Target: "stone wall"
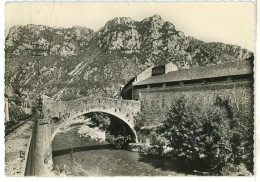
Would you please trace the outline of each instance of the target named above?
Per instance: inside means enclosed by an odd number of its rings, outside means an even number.
[[[216,84],[212,84],[208,83],[207,84],[187,85],[181,85],[162,88],[147,88],[143,89],[135,90],[135,95],[140,95],[141,105],[142,110],[145,114],[148,120],[156,122],[160,122],[164,120],[166,112],[168,112],[171,106],[178,98],[183,97],[189,100],[194,99],[198,99],[202,102],[212,102],[219,96],[224,99],[225,98],[230,99],[231,103],[241,107],[240,110],[245,114],[249,115],[253,117],[253,87],[251,81],[243,81],[241,82],[225,82]]]
[[[120,118],[124,118],[126,122],[127,121],[129,120],[129,124],[133,125],[133,117],[136,113],[140,111],[140,101],[126,100],[121,99],[105,98],[83,98],[75,100],[68,101],[54,100],[53,99],[48,97],[44,97],[43,100],[43,109],[44,117],[49,120],[52,118],[57,117],[61,119],[62,120],[69,119],[67,118],[73,119],[75,119],[71,117],[82,115],[85,113],[92,112],[105,112],[113,115]]]
[[[137,75],[133,84],[139,83],[140,82],[152,76],[152,70],[153,66],[151,66],[145,70]]]

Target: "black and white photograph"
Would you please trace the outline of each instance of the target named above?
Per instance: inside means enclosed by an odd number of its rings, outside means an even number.
[[[255,2],[131,2],[110,2],[22,1],[5,3],[4,52],[4,122],[4,164],[4,176],[9,177],[35,176],[40,177],[102,177],[123,176],[127,177],[168,176],[172,177],[225,176],[244,176],[251,177],[255,175],[255,139],[254,109],[255,65]]]

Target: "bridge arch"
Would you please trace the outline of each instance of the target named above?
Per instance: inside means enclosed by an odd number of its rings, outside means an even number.
[[[135,139],[135,142],[138,142],[138,138],[134,128],[134,121],[122,114],[115,109],[108,109],[98,108],[95,108],[91,109],[87,109],[84,111],[80,111],[72,112],[72,113],[68,115],[68,117],[61,122],[58,126],[59,127],[56,127],[52,133],[51,137],[51,141],[53,141],[54,138],[61,128],[62,128],[68,125],[71,121],[72,120],[80,116],[92,113],[105,113],[115,117],[121,120],[125,124],[127,125],[133,134]]]
[[[37,150],[35,159],[38,166],[36,169],[36,173],[40,175],[45,175],[47,171],[52,168],[52,142],[54,137],[57,133],[61,127],[65,126],[70,120],[84,114],[96,112],[100,112],[107,113],[120,119],[127,125],[131,128],[136,138],[136,142],[138,142],[138,138],[134,129],[134,117],[136,113],[140,111],[141,107],[140,101],[125,100],[121,99],[111,98],[106,98],[86,97],[74,100],[67,101],[61,100],[55,100],[52,98],[42,94],[43,107],[42,108],[43,115],[43,119],[39,119],[36,124],[36,134],[35,138],[36,142],[35,150]],[[58,118],[59,122],[53,125],[50,121],[55,117]]]

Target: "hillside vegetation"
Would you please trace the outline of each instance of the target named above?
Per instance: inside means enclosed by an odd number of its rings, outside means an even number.
[[[241,61],[253,57],[253,53],[239,46],[220,43],[206,43],[191,37],[186,37],[183,32],[178,31],[172,23],[164,21],[158,14],[138,22],[126,17],[121,18],[117,17],[107,22],[101,29],[96,32],[88,28],[75,26],[71,28],[59,28],[36,25],[15,26],[11,28],[6,40],[6,72],[5,76],[6,85],[16,91],[23,95],[27,93],[33,97],[37,88],[41,87],[44,93],[49,96],[66,100],[74,99],[84,96],[91,96],[95,95],[111,97],[115,98],[119,97],[120,87],[128,82],[133,76],[154,64],[170,62],[174,63],[181,69],[187,69],[198,66],[204,66],[210,64],[217,64],[234,61]],[[40,64],[42,76],[42,86],[37,86],[38,77],[36,60],[31,57],[31,52],[25,49],[32,48],[31,41],[43,44],[50,47],[50,53],[40,59]]]

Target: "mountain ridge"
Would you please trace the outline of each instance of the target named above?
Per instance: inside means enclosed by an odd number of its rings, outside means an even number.
[[[108,22],[96,32],[83,26],[74,26],[70,28],[58,28],[41,25],[35,25],[15,26],[11,28],[6,38],[6,77],[5,81],[6,85],[22,95],[27,94],[34,98],[37,86],[43,90],[46,95],[61,99],[68,100],[85,96],[89,96],[98,95],[119,98],[120,87],[125,84],[134,76],[148,67],[154,64],[172,62],[177,65],[179,69],[188,69],[193,67],[210,65],[211,64],[223,64],[227,62],[242,61],[253,59],[253,53],[239,46],[215,42],[207,43],[192,37],[186,36],[183,32],[176,30],[175,26],[171,23],[163,20],[158,14],[139,21],[135,21],[128,17],[116,17]],[[36,64],[34,60],[26,49],[33,47],[30,44],[31,41],[40,43],[50,47],[50,54],[41,58],[42,85],[37,85],[37,78]]]

